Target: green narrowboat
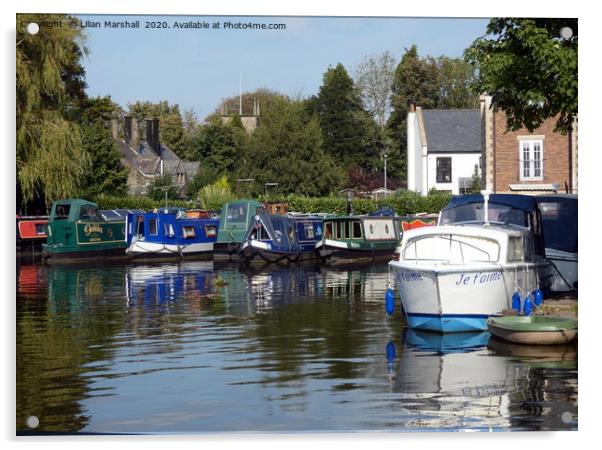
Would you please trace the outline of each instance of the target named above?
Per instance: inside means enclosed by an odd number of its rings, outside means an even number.
[[[67,199],[53,202],[48,222],[48,234],[47,243],[43,245],[42,257],[47,263],[58,262],[73,262],[85,259],[112,258],[127,258],[125,251],[127,245],[125,237],[125,220],[106,220],[101,214],[96,203],[81,199]]]
[[[241,243],[242,243],[249,229],[255,222],[255,216],[266,212],[264,206],[260,202],[252,200],[239,200],[232,202],[226,203],[221,210],[217,241],[214,245],[214,260],[219,261],[235,261],[240,260],[239,252]]]
[[[391,216],[336,216],[325,218],[324,223],[324,231],[322,240],[316,244],[316,248],[324,262],[331,264],[369,262],[377,260],[388,260],[392,258],[395,250],[399,243],[400,238],[398,218]]]

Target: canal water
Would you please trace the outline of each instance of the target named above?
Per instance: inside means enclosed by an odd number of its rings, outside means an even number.
[[[182,264],[48,267],[37,264],[19,264],[17,269],[16,342],[17,367],[16,422],[19,433],[196,433],[256,431],[263,432],[498,430],[577,430],[577,345],[549,347],[517,346],[493,340],[487,332],[442,335],[406,330],[398,302],[393,317],[387,317],[383,303],[388,277],[386,264],[340,269],[309,265],[242,270],[237,264],[219,266],[211,262],[187,262]]]

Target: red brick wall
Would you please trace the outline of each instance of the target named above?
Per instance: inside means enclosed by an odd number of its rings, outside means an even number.
[[[506,131],[506,117],[504,112],[498,110],[494,115],[494,192],[510,192],[509,184],[538,184],[559,183],[559,191],[564,192],[566,182],[571,189],[570,168],[570,134],[564,135],[554,132],[555,119],[548,119],[538,128],[531,132],[526,129],[521,129],[517,131]],[[543,146],[543,180],[535,181],[526,181],[520,180],[519,167],[519,143],[518,136],[529,136],[532,135],[544,135]]]

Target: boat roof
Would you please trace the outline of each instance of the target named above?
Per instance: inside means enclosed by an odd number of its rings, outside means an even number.
[[[499,204],[522,210],[527,212],[531,212],[537,209],[537,202],[533,196],[522,195],[518,194],[489,194],[489,204]],[[464,205],[484,202],[484,198],[482,194],[470,194],[472,195],[454,196],[446,206],[442,210],[442,211]]]
[[[359,215],[335,215],[330,217],[325,217],[324,220],[359,220],[363,219],[378,220],[389,220],[398,219],[398,216],[381,216]]]
[[[518,237],[526,234],[530,234],[529,230],[517,227],[513,227],[492,225],[488,226],[458,225],[443,225],[441,226],[434,226],[411,229],[404,232],[403,239],[405,240],[416,237],[427,235],[451,235],[449,234],[468,236],[491,238],[497,240],[507,236]]]

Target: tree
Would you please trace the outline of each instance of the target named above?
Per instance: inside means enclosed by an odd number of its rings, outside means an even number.
[[[170,174],[165,174],[161,176],[156,176],[149,186],[147,192],[147,196],[157,201],[164,200],[165,198],[173,200],[177,198],[177,192],[176,187]]]
[[[229,174],[237,170],[244,155],[244,147],[248,137],[246,132],[239,118],[237,127],[237,121],[233,121],[229,124],[224,124],[220,117],[213,117],[208,124],[201,126],[199,133],[193,144],[193,154],[196,159],[201,161],[203,166],[207,166],[209,171],[216,174]]]
[[[489,35],[478,38],[465,52],[466,61],[479,67],[478,75],[472,86],[476,93],[491,93],[494,105],[506,113],[508,129],[515,130],[524,127],[532,131],[549,118],[556,117],[556,130],[564,133],[570,131],[574,120],[577,116],[578,104],[577,98],[578,90],[578,26],[577,19],[523,19],[497,18],[491,20],[486,28]]]
[[[114,195],[124,195],[127,189],[128,170],[123,167],[120,161],[120,154],[114,141],[109,131],[101,120],[97,120],[88,124],[82,125],[83,133],[83,146],[89,157],[91,163],[86,169],[82,183],[82,189],[86,196],[94,196],[100,193]]]
[[[405,53],[402,57],[395,71],[392,89],[392,113],[389,119],[388,127],[397,128],[403,123],[405,123],[409,103],[413,103],[420,106],[425,109],[433,109],[439,106],[440,92],[439,74],[436,62],[431,58],[423,59],[418,56],[417,46],[413,45],[410,49],[406,49]]]
[[[482,182],[478,165],[479,164],[475,164],[474,167],[473,176],[472,174],[470,189],[470,193],[475,194],[481,193],[480,192],[482,188]]]
[[[471,85],[474,79],[474,67],[462,59],[454,58],[450,58],[446,56],[441,56],[435,59],[439,74],[439,101],[437,107],[444,109],[452,109],[477,108],[479,99],[479,95],[474,93],[471,89]]]
[[[379,127],[384,128],[390,111],[390,101],[391,91],[395,70],[395,61],[388,51],[380,55],[365,57],[356,69],[355,79],[364,107],[376,120]]]
[[[246,156],[248,163],[241,165],[237,175],[241,178],[255,178],[255,195],[261,194],[265,183],[270,182],[278,183],[276,190],[283,193],[316,196],[326,195],[340,187],[344,177],[343,172],[335,163],[332,157],[323,150],[321,129],[316,117],[308,117],[305,113],[303,103],[280,100],[262,114],[262,123],[249,138],[246,148]]]
[[[323,136],[323,148],[335,161],[339,161],[346,166],[356,164],[364,167],[370,164],[370,161],[379,156],[371,145],[374,140],[370,138],[371,128],[375,128],[375,124],[369,115],[362,107],[361,99],[358,91],[343,65],[339,63],[335,68],[328,68],[323,77],[323,82],[316,97],[311,98],[306,102],[309,113],[317,117]]]
[[[84,71],[80,61],[82,55],[86,53],[83,34],[80,29],[68,27],[41,27],[38,34],[32,36],[25,30],[29,22],[67,22],[73,18],[66,15],[32,14],[17,14],[16,70],[16,163],[18,191],[22,197],[22,202],[27,203],[41,196],[47,205],[55,199],[69,197],[74,195],[89,163],[89,158],[83,148],[80,127],[67,117],[67,112],[80,99],[84,85],[83,81]]]

